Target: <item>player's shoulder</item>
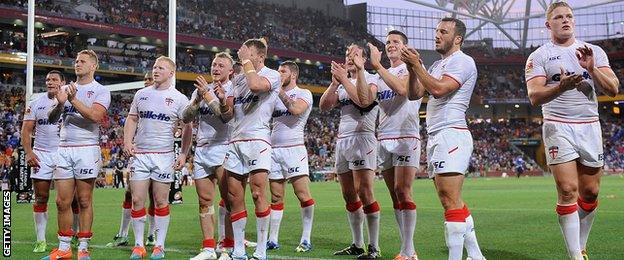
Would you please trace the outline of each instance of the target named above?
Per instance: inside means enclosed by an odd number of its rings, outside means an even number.
[[[97,81],[95,80],[91,82],[90,85],[92,87],[98,91],[103,92],[109,92],[110,94],[110,90],[106,87]]]
[[[258,73],[259,75],[264,76],[276,76],[274,75],[280,76],[279,72],[276,70],[270,68],[266,66],[264,66]]]
[[[294,89],[298,95],[303,96],[312,96],[312,94],[310,90],[296,86]]]
[[[548,42],[540,46],[528,56],[534,59],[542,58],[543,57],[545,53],[547,53],[555,47],[551,42]]]
[[[598,45],[594,44],[579,40],[577,40],[576,43],[578,47],[582,47],[587,46],[593,50],[596,51],[596,50],[605,52],[604,51],[604,49]]]
[[[173,86],[169,88],[169,90],[175,98],[184,100],[184,99],[188,100],[188,97]]]
[[[462,62],[457,64],[464,66],[468,64],[473,65],[475,65],[476,64],[473,58],[462,51],[458,51],[458,53],[454,55],[451,56],[449,62],[451,63],[460,62]]]

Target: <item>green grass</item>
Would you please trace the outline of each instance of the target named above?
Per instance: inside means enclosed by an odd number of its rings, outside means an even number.
[[[566,253],[554,210],[556,195],[554,183],[551,177],[536,177],[532,178],[467,179],[464,188],[464,197],[475,219],[477,235],[484,254],[489,259],[566,259]],[[300,216],[298,203],[289,187],[280,237],[281,249],[277,251],[269,251],[269,256],[278,259],[289,259],[295,257],[333,259],[332,252],[349,244],[351,238],[342,198],[337,183],[312,183],[311,188],[316,204],[315,218],[312,236],[314,250],[305,254],[294,253],[294,249],[299,241],[300,231]],[[624,259],[624,178],[620,176],[609,176],[603,178],[600,196],[600,206],[590,238],[588,247],[591,259]],[[421,259],[447,259],[443,233],[443,213],[431,182],[426,180],[416,180],[414,184],[414,196],[418,209],[418,219],[415,240],[416,248]],[[166,244],[169,249],[176,249],[167,253],[167,259],[187,259],[195,254],[201,245],[201,233],[198,225],[197,200],[194,187],[186,187],[184,191],[184,204],[172,206],[172,217]],[[113,249],[99,248],[109,242],[118,230],[123,190],[99,189],[95,192],[95,217],[93,245],[99,246],[91,250],[93,259],[128,259],[131,247]],[[37,259],[45,254],[32,254],[32,243],[35,239],[31,205],[13,204],[12,228],[13,244],[12,259]],[[375,186],[376,196],[382,207],[380,244],[385,259],[392,259],[399,249],[398,234],[388,193],[380,180]],[[56,211],[52,192],[49,208],[50,217],[46,236],[50,242],[56,243]],[[247,226],[247,238],[255,240],[255,217],[251,213]],[[252,213],[251,198],[247,198],[248,208]]]

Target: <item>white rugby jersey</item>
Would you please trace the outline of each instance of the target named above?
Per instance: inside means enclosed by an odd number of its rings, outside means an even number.
[[[99,145],[100,133],[99,122],[94,122],[83,117],[69,101],[65,101],[60,133],[60,146],[82,146]],[[86,85],[81,85],[76,83],[77,91],[75,98],[82,102],[86,106],[91,107],[97,105],[101,105],[107,110],[111,101],[110,91],[104,86],[94,80]],[[66,85],[61,88],[66,89],[70,86]]]
[[[476,84],[477,76],[477,69],[474,60],[469,56],[460,51],[457,51],[448,57],[437,61],[430,67],[429,72],[434,78],[440,79],[444,76],[447,76],[459,83],[460,87],[456,90],[443,97],[437,98],[430,94],[427,105],[427,112],[426,121],[428,133],[433,133],[439,130],[450,128],[467,128],[465,113],[469,105],[472,93]]]
[[[355,105],[352,100],[350,100],[347,92],[344,86],[341,84],[337,89],[341,114],[338,133],[338,138],[348,137],[357,134],[373,134],[374,136],[376,119],[378,115],[379,107],[377,105],[367,112],[363,111]],[[365,71],[367,84],[377,84],[377,77]],[[349,78],[350,82],[355,85],[356,83],[356,78]]]
[[[278,94],[278,90],[281,84],[280,73],[265,66],[256,73],[270,83],[271,89],[267,92],[255,94],[248,87],[245,75],[238,75],[232,81],[233,85],[231,95],[234,99],[234,117],[230,122],[230,142],[252,140],[263,140],[270,144],[270,123],[275,104],[275,100]]]
[[[174,148],[174,134],[177,121],[181,119],[184,110],[189,103],[188,98],[172,86],[167,89],[157,90],[153,85],[144,88],[137,91],[134,97],[130,108],[129,115],[134,115],[138,116],[138,124],[134,139],[136,151],[140,153],[143,152],[160,153],[173,152]]]
[[[277,97],[275,108],[273,112],[273,120],[271,136],[271,142],[274,147],[279,147],[299,145],[304,144],[304,129],[313,105],[313,99],[312,94],[309,90],[296,87],[286,92],[286,93],[292,100],[296,100],[300,99],[306,102],[308,105],[307,109],[302,114],[296,115],[292,115],[285,106],[281,100]]]
[[[60,119],[56,122],[48,122],[48,113],[56,104],[55,98],[51,99],[44,93],[29,103],[28,107],[26,108],[23,120],[26,121],[34,121],[35,123],[34,142],[33,149],[41,150],[50,152],[58,149],[60,139],[59,135]]]
[[[202,146],[210,144],[227,144],[229,135],[228,130],[228,124],[223,122],[220,116],[216,116],[212,110],[202,98],[199,111],[199,123],[197,133],[197,146]],[[223,86],[226,97],[229,96],[232,90],[232,85],[231,81],[227,81]],[[214,92],[214,84],[212,83],[208,85],[208,92],[217,100],[218,100]],[[194,100],[197,96],[197,89],[192,94],[191,100]]]
[[[593,81],[587,71],[581,67],[576,56],[576,49],[586,45],[592,49],[594,54],[595,67],[609,67],[609,61],[607,56],[603,49],[595,45],[578,40],[576,40],[573,44],[567,47],[559,46],[549,42],[543,45],[533,52],[529,57],[526,64],[525,70],[526,82],[537,77],[546,77],[546,85],[553,84],[559,84],[561,70],[562,66],[568,75],[574,74],[583,76],[583,86],[574,89],[566,91],[548,103],[542,105],[542,110],[544,119],[566,122],[576,122],[593,121],[598,120],[598,106],[596,93]]]
[[[419,138],[419,110],[422,99],[411,101],[405,96],[401,96],[392,90],[380,76],[378,76],[377,87],[378,85],[377,99],[379,103],[380,110],[379,115],[379,123],[377,131],[379,140],[406,137],[414,137]],[[400,78],[408,76],[409,74],[405,63],[395,67],[388,68],[389,73]]]

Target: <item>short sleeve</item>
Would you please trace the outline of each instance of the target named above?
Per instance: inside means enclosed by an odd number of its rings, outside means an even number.
[[[471,70],[474,66],[471,59],[468,58],[468,56],[464,56],[456,55],[446,65],[442,74],[444,76],[450,77],[458,83],[460,87],[470,78],[472,72]]]
[[[183,113],[185,109],[186,109],[190,102],[188,98],[184,95],[180,93],[179,96],[178,101],[179,99],[179,105],[177,110],[177,114],[179,118],[182,118]]]
[[[271,90],[273,91],[277,90],[280,86],[281,79],[280,78],[280,74],[276,71],[272,70],[268,70],[271,72],[269,73],[263,73],[262,77],[266,78],[271,86]]]
[[[139,92],[137,92],[134,96],[131,104],[130,109],[128,113],[128,115],[138,115],[137,100],[137,96],[139,96]]]
[[[110,106],[111,100],[111,98],[110,91],[103,86],[101,86],[101,90],[100,90],[95,98],[94,103],[96,103],[102,105],[106,110]]]
[[[610,67],[608,57],[604,50],[598,46],[592,46],[594,55],[594,61],[595,65],[597,68],[606,67]]]
[[[312,95],[310,91],[306,89],[305,88],[302,92],[301,96],[297,98],[304,100],[309,106],[313,106],[313,99]]]
[[[31,101],[26,108],[25,111],[23,119],[25,121],[31,121],[36,120],[34,111],[31,109],[34,107],[36,107],[35,101]]]
[[[546,74],[544,64],[538,52],[536,51],[531,54],[527,60],[525,68],[525,77],[526,81],[528,81],[536,77],[546,77]]]

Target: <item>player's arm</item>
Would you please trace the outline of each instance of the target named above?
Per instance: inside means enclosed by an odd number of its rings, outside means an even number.
[[[319,102],[319,107],[321,111],[327,111],[335,107],[338,103],[339,97],[337,91],[337,89],[339,85],[338,81],[332,75],[332,81],[331,83],[326,89],[322,95]]]
[[[48,112],[48,121],[51,122],[56,122],[59,120],[64,108],[64,105],[65,101],[61,102],[62,100],[61,95],[63,94],[59,93],[56,98],[57,102],[55,106]],[[59,92],[64,92],[61,90],[59,90]],[[66,101],[66,93],[65,95],[65,99]]]
[[[184,166],[186,161],[186,158],[190,148],[192,139],[192,123],[184,123],[183,125],[182,140],[182,145],[181,150],[176,159],[176,163],[174,168],[177,170],[181,170]]]
[[[35,167],[39,167],[39,161],[38,157],[34,153],[32,147],[32,140],[31,136],[35,127],[35,120],[24,119],[23,122],[21,132],[21,143],[26,154],[26,161],[28,165]]]
[[[608,58],[602,49],[598,49],[599,52],[594,55],[594,49],[586,46],[577,49],[577,57],[581,66],[588,71],[597,89],[601,89],[604,94],[612,97],[618,95],[619,81],[613,70],[608,65]]]
[[[527,81],[527,90],[529,99],[532,105],[541,105],[549,102],[553,100],[566,91],[573,89],[583,80],[582,75],[565,75],[565,72],[563,68],[561,68],[561,78],[559,84],[553,84],[547,85],[547,80],[545,76],[535,76],[531,78]]]
[[[415,75],[418,79],[425,90],[436,98],[443,97],[452,92],[460,88],[461,86],[460,82],[448,75],[443,75],[441,79],[437,79],[430,75],[425,69],[422,65],[422,61],[420,59],[420,55],[415,49],[409,48],[403,48],[401,51],[402,56],[413,55],[415,59],[419,61],[419,66],[412,66],[413,71]],[[457,64],[453,64],[453,66],[462,66]]]
[[[417,100],[423,97],[425,93],[425,89],[420,82],[417,77],[415,72],[413,70],[412,66],[419,66],[423,67],[420,65],[409,65],[407,66],[409,74],[408,76],[408,80],[406,84],[407,88],[406,89],[406,96],[407,96],[409,100]]]
[[[402,76],[398,77],[389,72],[387,69],[382,66],[381,61],[381,52],[377,48],[377,47],[370,43],[368,43],[370,51],[370,62],[372,66],[377,72],[380,77],[386,84],[392,90],[399,95],[406,96],[407,92],[408,76]]]
[[[359,107],[366,107],[373,103],[376,97],[375,93],[377,93],[377,86],[374,84],[369,84],[366,78],[365,71],[363,68],[358,70],[357,74],[356,85],[358,96],[360,102]]]
[[[280,87],[280,91],[278,96],[281,101],[290,113],[294,115],[299,115],[306,111],[309,105],[308,102],[303,99],[299,98],[300,99],[294,99],[290,98]]]
[[[77,88],[74,83],[70,83],[67,89],[67,99],[77,111],[79,113],[85,118],[91,121],[98,123],[104,118],[107,112],[107,108],[102,104],[94,102],[92,106],[88,106],[76,98]],[[110,97],[108,99],[110,102]]]
[[[123,150],[127,157],[128,156],[133,156],[134,154],[134,146],[133,141],[136,131],[138,124],[138,118],[137,114],[133,114],[129,113],[126,119],[123,130],[124,134],[124,146]]]
[[[182,121],[185,123],[189,123],[196,119],[197,118],[202,98],[198,95],[193,98],[191,102],[184,110],[182,116]]]
[[[247,85],[252,93],[257,94],[270,91],[271,89],[271,85],[268,79],[257,74],[252,62],[249,60],[243,60],[243,69],[247,84]]]

